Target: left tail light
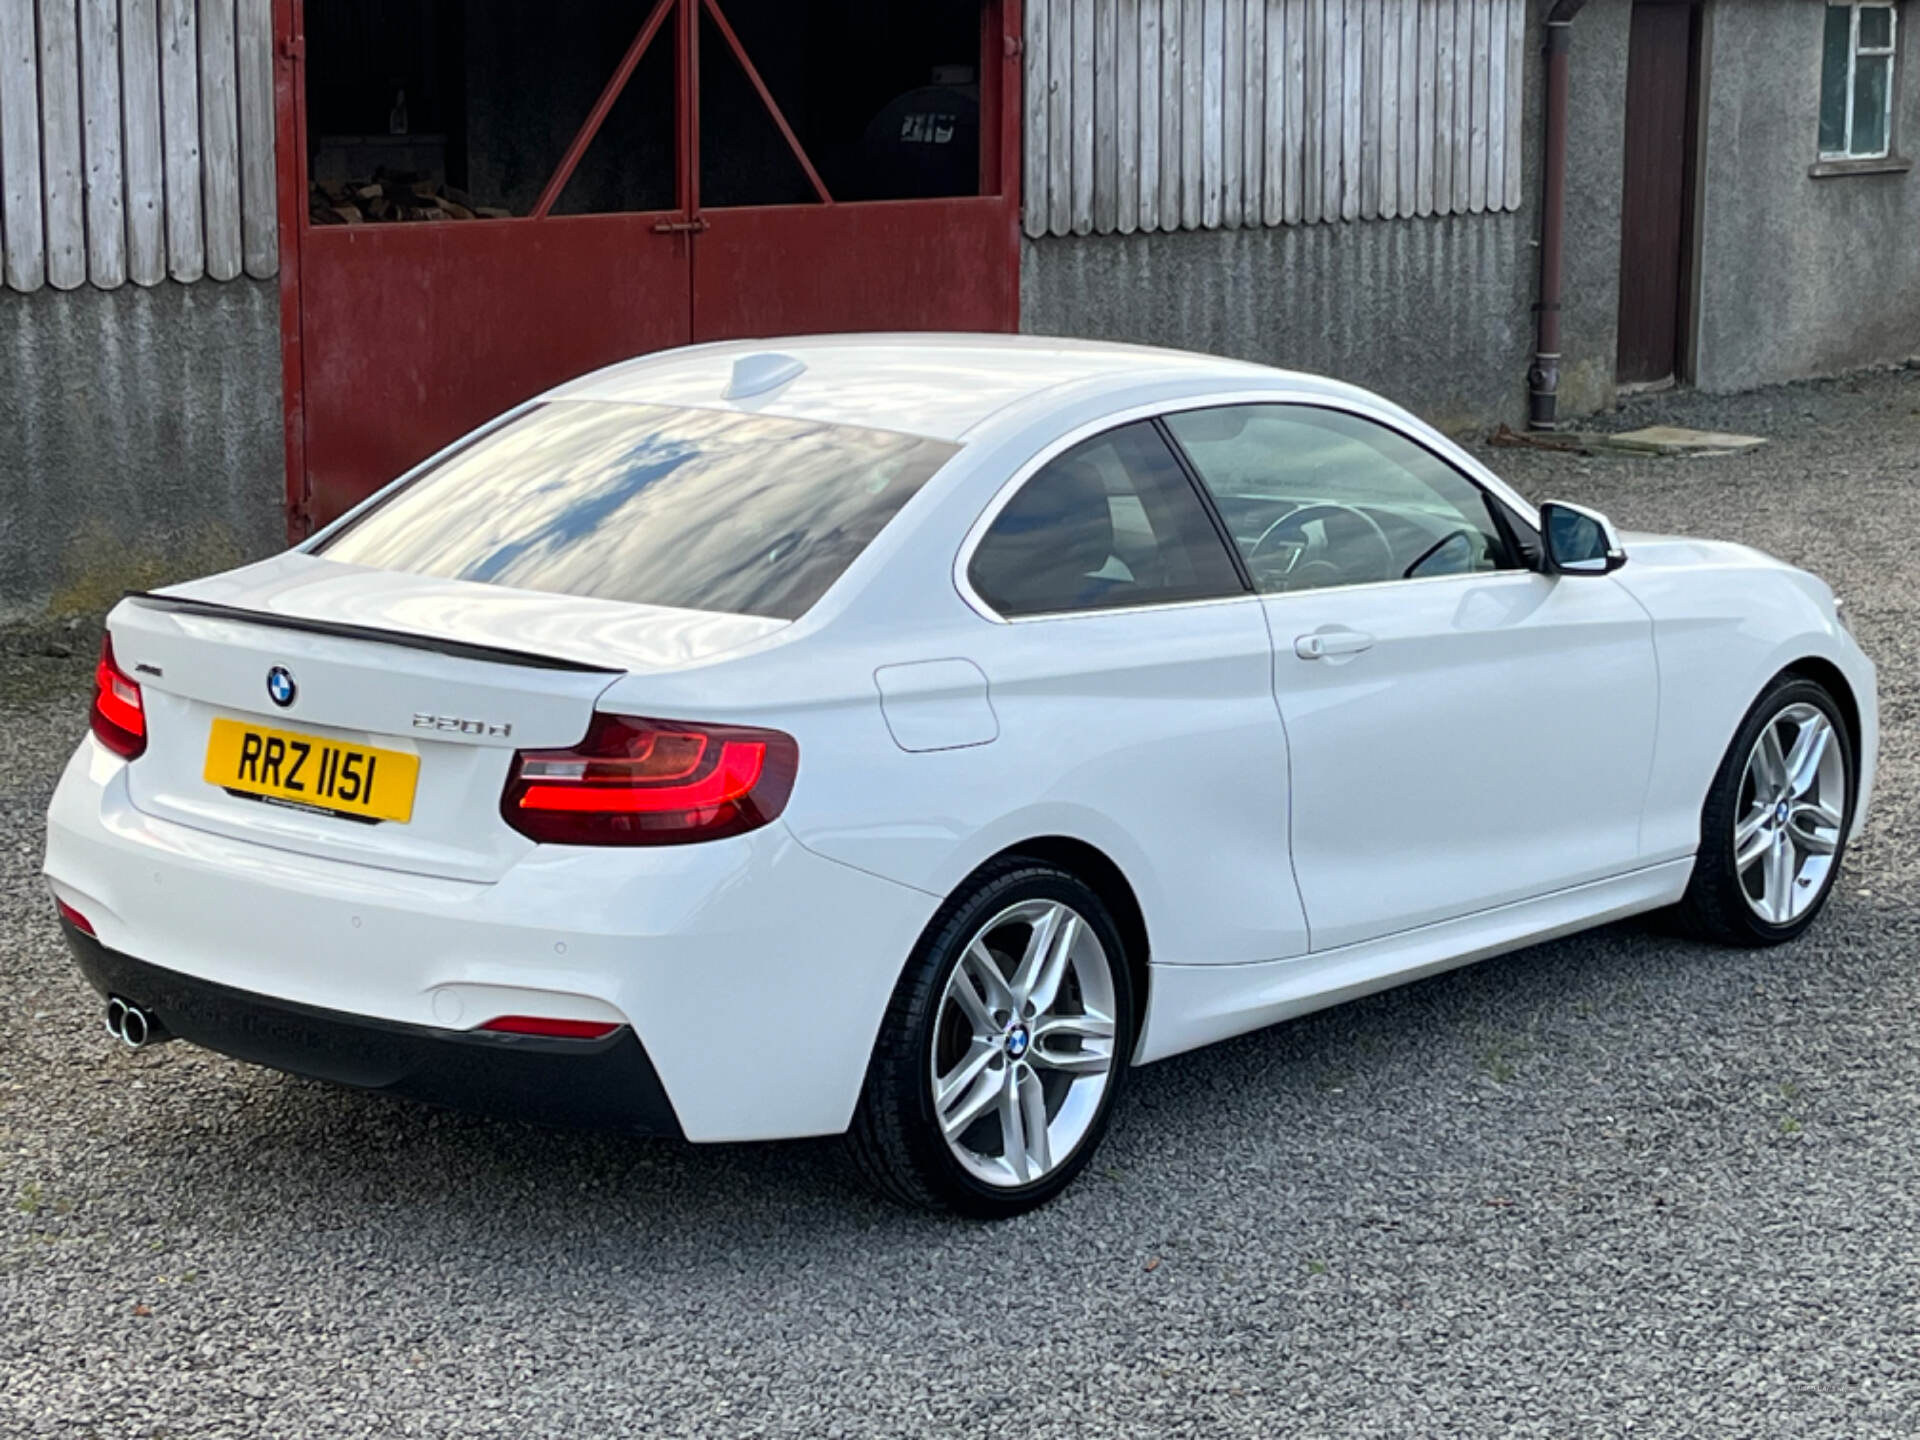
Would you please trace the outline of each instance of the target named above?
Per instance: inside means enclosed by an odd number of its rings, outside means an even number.
[[[763,827],[782,814],[798,769],[798,745],[790,735],[767,729],[702,725],[596,714],[584,740],[570,749],[518,752],[502,798],[502,815],[512,828],[539,842],[578,845],[650,845],[692,843],[729,837]]]
[[[95,689],[90,716],[92,733],[110,750],[126,759],[136,758],[145,751],[147,740],[141,687],[117,665],[114,655],[111,637],[103,634],[101,653],[95,675]]]

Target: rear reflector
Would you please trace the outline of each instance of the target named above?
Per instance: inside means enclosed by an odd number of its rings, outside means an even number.
[[[91,730],[105,747],[126,759],[134,759],[144,752],[146,741],[143,703],[139,685],[116,664],[110,635],[103,635],[100,659],[96,668],[95,689],[90,716]]]
[[[567,1039],[600,1039],[620,1029],[618,1023],[523,1016],[505,1016],[493,1019],[477,1028],[483,1031]]]
[[[791,736],[772,730],[688,724],[597,714],[583,742],[569,750],[523,751],[516,756],[502,800],[502,815],[514,829],[539,842],[582,845],[638,845],[690,843],[741,834],[768,824],[783,811],[797,772],[798,746]]]
[[[55,902],[59,916],[87,936],[97,938],[95,930],[90,921],[74,907],[56,897]]]

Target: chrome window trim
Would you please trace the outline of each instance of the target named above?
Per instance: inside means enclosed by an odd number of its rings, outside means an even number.
[[[1305,601],[1309,598],[1372,591],[1393,587],[1470,582],[1489,583],[1522,579],[1533,581],[1543,578],[1538,571],[1522,567],[1485,571],[1473,571],[1431,576],[1405,577],[1400,579],[1318,587],[1294,591],[1273,592],[1255,597],[1264,601],[1286,603]]]
[[[1252,603],[1257,603],[1267,598],[1255,592],[1243,592],[1238,594],[1200,599],[1090,609],[1037,612],[1033,614],[1004,617],[985,608],[985,602],[969,602],[988,619],[1000,624],[1013,625],[1123,615],[1134,615]]]
[[[1340,411],[1376,423],[1432,455],[1538,532],[1538,512],[1492,471],[1443,436],[1439,437],[1452,454],[1436,448],[1432,438],[1439,432],[1423,433],[1394,412],[1352,397],[1290,388],[1227,391],[1155,402],[1119,409],[1058,436],[1017,468],[1011,478],[1002,483],[963,537],[950,578],[965,605],[989,622],[1002,625],[1118,614],[1133,614],[1302,595],[1493,576],[1505,573],[1534,574],[1532,570],[1474,572],[1470,575],[1423,576],[1268,595],[1255,591],[1236,595],[1118,607],[1046,612],[1032,615],[1002,616],[972,587],[968,573],[974,553],[1000,513],[1028,480],[1060,454],[1087,440],[1129,424],[1192,411],[1235,405],[1291,405]]]

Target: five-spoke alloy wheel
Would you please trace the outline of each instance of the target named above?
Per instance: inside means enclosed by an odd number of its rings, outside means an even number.
[[[984,1216],[1016,1214],[1051,1199],[1083,1167],[1096,1146],[1125,1073],[1134,1003],[1123,939],[1105,903],[1083,881],[1061,869],[1017,858],[998,862],[973,878],[937,915],[904,973],[880,1035],[849,1141],[858,1166],[883,1192],[912,1203]]]

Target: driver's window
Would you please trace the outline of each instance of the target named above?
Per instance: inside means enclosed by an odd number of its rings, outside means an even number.
[[[1484,492],[1437,456],[1385,426],[1347,412],[1302,405],[1241,405],[1171,414],[1165,420],[1211,493],[1260,591],[1271,593],[1516,568]]]

